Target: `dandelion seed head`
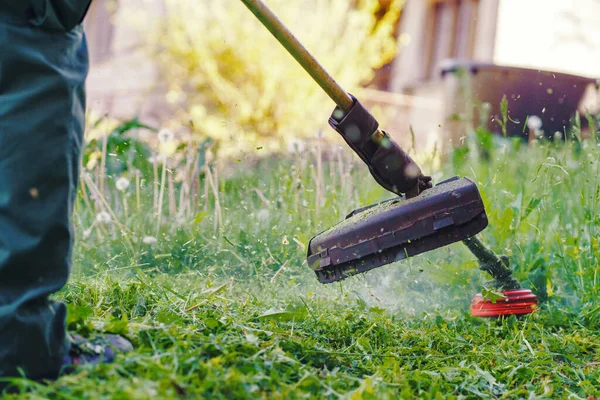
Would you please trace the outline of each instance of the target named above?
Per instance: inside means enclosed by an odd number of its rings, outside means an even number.
[[[534,130],[539,130],[542,126],[542,122],[541,118],[535,115],[531,115],[527,120],[527,125],[529,129]]]
[[[115,184],[117,190],[122,191],[126,191],[130,184],[130,182],[127,178],[123,177],[119,177],[121,178],[118,178]]]
[[[152,164],[155,165],[160,164],[163,162],[164,158],[162,154],[155,154],[151,156],[148,161]]]
[[[264,221],[268,219],[269,215],[270,214],[268,209],[264,209],[264,208],[258,211],[256,215],[258,220]]]
[[[156,238],[152,236],[147,236],[142,239],[143,243],[149,245],[155,244],[158,242],[157,238]]]
[[[567,167],[575,171],[579,169],[581,167],[580,163],[574,160],[571,160],[567,161]]]
[[[556,131],[554,134],[554,140],[562,140],[562,133],[560,131]]]
[[[288,142],[288,147],[287,145],[288,152],[294,154],[298,154],[304,152],[306,148],[305,142],[302,140],[295,138]]]
[[[96,222],[102,224],[107,224],[112,222],[112,218],[110,214],[108,212],[104,211],[103,211],[96,215]]]
[[[174,132],[168,129],[161,129],[158,134],[158,138],[160,143],[168,143],[174,140]]]

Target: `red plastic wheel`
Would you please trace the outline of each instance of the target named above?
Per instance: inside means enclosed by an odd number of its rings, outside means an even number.
[[[477,294],[473,300],[471,306],[471,315],[479,317],[498,317],[512,315],[524,315],[532,313],[538,308],[538,300],[531,290],[527,289],[517,289],[515,290],[508,290],[501,293],[506,297],[498,300],[494,303],[488,299],[483,299],[481,293]]]

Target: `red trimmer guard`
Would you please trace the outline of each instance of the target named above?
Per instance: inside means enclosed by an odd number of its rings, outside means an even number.
[[[497,300],[495,303],[482,297],[481,293],[477,294],[473,300],[471,306],[471,315],[479,317],[499,317],[513,315],[524,315],[532,313],[538,308],[538,300],[531,290],[527,289],[516,289],[502,292],[505,298]]]

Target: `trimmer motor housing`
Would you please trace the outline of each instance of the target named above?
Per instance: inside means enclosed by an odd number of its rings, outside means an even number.
[[[320,283],[331,283],[397,261],[469,238],[486,228],[488,223],[482,199],[475,183],[467,178],[453,177],[410,199],[399,197],[374,205],[356,210],[349,214],[344,221],[312,238],[309,244],[307,259],[309,267],[314,270]]]

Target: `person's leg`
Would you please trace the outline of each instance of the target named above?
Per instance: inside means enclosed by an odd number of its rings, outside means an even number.
[[[53,377],[57,374],[69,350],[65,329],[66,310],[64,304],[49,300],[48,296],[64,286],[69,276],[73,238],[71,217],[78,176],[78,169],[83,137],[85,106],[84,84],[88,68],[87,49],[82,29],[78,27],[68,32],[50,31],[19,23],[0,21],[0,376],[16,376],[22,371],[32,378]]]

